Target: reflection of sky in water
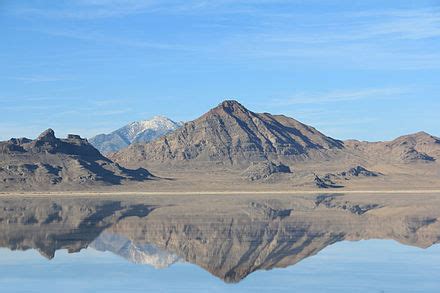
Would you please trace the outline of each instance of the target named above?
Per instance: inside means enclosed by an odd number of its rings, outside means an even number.
[[[49,262],[35,251],[11,252],[6,249],[0,249],[0,287],[2,292],[161,292],[258,292],[262,291],[309,292],[440,292],[440,245],[424,249],[401,245],[389,240],[372,240],[356,242],[341,242],[326,248],[317,255],[304,260],[298,264],[284,269],[277,269],[270,271],[257,271],[238,284],[227,284],[195,265],[178,263],[166,269],[157,270],[149,266],[132,264],[122,258],[107,252],[100,252],[90,249],[74,254],[69,254],[65,251],[58,251],[54,259]]]

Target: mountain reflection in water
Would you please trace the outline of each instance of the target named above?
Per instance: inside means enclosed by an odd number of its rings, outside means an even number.
[[[254,271],[291,266],[336,242],[346,240],[354,241],[366,239],[391,239],[407,245],[426,248],[440,241],[440,195],[340,195],[324,194],[316,195],[197,196],[152,196],[97,199],[79,198],[4,198],[0,200],[0,246],[14,250],[36,249],[44,256],[50,259],[54,257],[57,250],[66,249],[72,254],[88,247],[117,254],[134,263],[148,264],[158,268],[164,268],[177,262],[188,262],[196,265],[227,282],[239,282]]]

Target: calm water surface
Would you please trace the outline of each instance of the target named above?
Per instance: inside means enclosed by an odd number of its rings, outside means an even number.
[[[137,198],[96,200],[84,199],[2,199],[0,213],[0,292],[230,292],[440,292],[440,245],[440,204],[437,196],[427,197],[422,202],[396,198],[392,199],[349,197],[330,194],[326,195],[297,197],[243,197],[225,200],[221,198]]]
[[[356,242],[341,242],[327,248],[318,254],[290,267],[256,272],[238,284],[228,284],[195,265],[184,263],[177,263],[165,269],[156,269],[149,265],[133,264],[109,252],[100,252],[90,248],[75,254],[68,254],[65,250],[59,251],[53,260],[46,260],[34,250],[25,252],[12,252],[6,249],[0,249],[0,285],[3,292],[196,292],[317,292],[440,292],[440,246],[435,246],[425,250],[401,245],[393,241],[377,240]]]

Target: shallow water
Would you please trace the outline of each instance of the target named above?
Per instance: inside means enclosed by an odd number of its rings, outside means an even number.
[[[255,292],[440,292],[440,206],[438,196],[428,196],[416,198],[349,197],[336,195],[301,196],[213,198],[173,198],[79,199],[2,199],[0,213],[0,284],[1,292]]]
[[[25,252],[15,252],[5,249],[0,249],[0,285],[3,292],[193,292],[197,291],[224,292],[293,292],[440,292],[440,246],[423,249],[401,245],[394,241],[380,240],[370,240],[358,242],[341,242],[328,247],[317,255],[304,260],[296,265],[282,269],[256,272],[238,284],[228,284],[217,278],[195,265],[184,263],[177,263],[165,269],[156,269],[150,265],[133,264],[109,252],[100,252],[90,248],[74,254],[69,254],[64,250],[58,252],[53,260],[46,260],[34,250]]]

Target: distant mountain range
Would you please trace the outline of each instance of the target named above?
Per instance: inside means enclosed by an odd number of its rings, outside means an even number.
[[[254,113],[236,101],[225,101],[197,119],[184,124],[181,128],[152,142],[133,145],[117,153],[113,158],[122,163],[132,163],[129,161],[216,161],[234,164],[242,164],[247,165],[252,161],[257,161],[287,157],[322,155],[324,150],[340,149],[344,148],[343,142],[326,136],[315,129],[283,115],[272,115],[268,113]]]
[[[97,136],[88,141],[76,135],[69,135],[67,139],[57,139],[50,128],[34,140],[23,138],[0,142],[0,190],[22,189],[83,189],[87,187],[106,185],[120,185],[131,182],[141,182],[153,178],[148,170],[152,169],[172,178],[181,170],[187,185],[192,190],[210,182],[219,176],[210,171],[221,170],[221,178],[229,177],[231,187],[236,181],[244,185],[243,180],[250,182],[284,183],[288,186],[304,186],[324,188],[340,188],[351,182],[361,181],[368,186],[377,182],[401,186],[414,183],[431,186],[439,183],[440,170],[437,166],[440,158],[440,139],[424,132],[402,136],[390,142],[369,142],[354,140],[341,141],[327,136],[312,127],[286,116],[252,112],[236,101],[227,100],[198,118],[183,124],[158,116],[150,120],[134,122],[111,133]],[[224,182],[217,186],[224,188]],[[100,153],[108,153],[107,158]]]
[[[108,134],[99,134],[89,139],[89,142],[102,153],[108,153],[115,152],[132,144],[133,143],[137,143],[148,142],[171,132],[179,128],[183,123],[174,121],[166,117],[160,116],[156,116],[151,119],[133,122],[122,127]]]
[[[390,142],[379,142],[373,143],[354,140],[342,141],[329,137],[313,128],[287,116],[252,112],[236,101],[225,101],[195,120],[186,123],[177,130],[151,142],[133,145],[114,154],[110,157],[121,164],[133,166],[139,165],[143,162],[153,163],[180,162],[184,163],[195,162],[219,162],[224,164],[248,166],[251,162],[266,161],[280,161],[289,163],[310,161],[317,162],[336,160],[340,162],[350,160],[361,164],[367,162],[407,163],[419,161],[432,162],[440,158],[440,139],[424,132],[417,133],[400,137]]]

